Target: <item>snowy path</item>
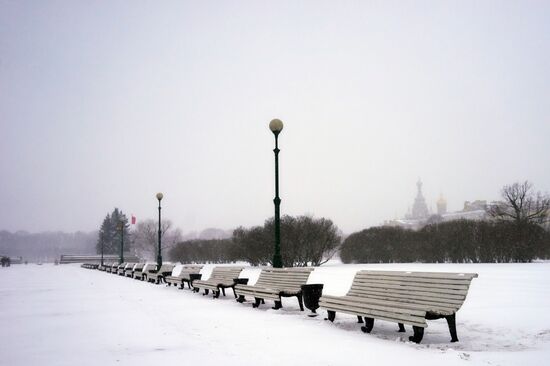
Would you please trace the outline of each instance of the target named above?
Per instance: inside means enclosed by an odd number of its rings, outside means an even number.
[[[365,268],[376,269],[477,272],[481,276],[474,280],[464,307],[458,312],[457,321],[460,343],[450,344],[445,320],[430,321],[422,344],[418,345],[404,341],[411,333],[409,326],[405,335],[395,332],[396,324],[377,321],[371,335],[362,334],[354,318],[338,314],[335,324],[323,321],[322,316],[310,318],[299,312],[295,299],[283,299],[284,309],[272,311],[269,304],[258,310],[235,302],[229,290],[226,298],[215,300],[183,290],[154,285],[97,271],[83,269],[75,265],[56,266],[18,265],[0,269],[0,365],[113,365],[180,364],[194,362],[205,365],[386,365],[409,364],[436,365],[530,365],[550,359],[550,263],[533,264],[471,265],[431,265],[411,264],[389,265],[332,265],[315,269],[309,283],[325,283],[325,293],[340,295],[346,292],[356,271]],[[255,280],[259,269],[248,269],[241,275]]]

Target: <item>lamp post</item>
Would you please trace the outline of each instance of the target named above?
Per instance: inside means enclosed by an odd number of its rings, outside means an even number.
[[[121,219],[118,223],[117,227],[120,232],[121,237],[120,248],[119,264],[124,262],[124,257],[123,253],[124,247],[124,223]]]
[[[283,127],[283,122],[278,119],[273,119],[269,124],[269,128],[273,133],[275,137],[275,149],[273,150],[275,155],[275,196],[274,200],[275,212],[274,222],[275,228],[275,245],[273,259],[273,268],[282,268],[283,266],[281,254],[280,241],[280,206],[281,200],[279,196],[279,180],[278,157],[279,152],[278,143],[278,134],[282,131]]]
[[[159,215],[158,222],[158,244],[157,263],[159,269],[162,265],[161,244],[161,201],[163,198],[163,194],[159,192],[159,193],[155,194],[159,204],[158,207],[158,217]]]
[[[103,269],[104,263],[104,234],[101,238],[100,236],[101,240],[101,266]]]

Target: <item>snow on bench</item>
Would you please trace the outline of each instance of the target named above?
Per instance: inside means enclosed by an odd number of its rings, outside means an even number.
[[[156,270],[157,265],[154,263],[146,263],[142,269],[141,271],[135,271],[133,274],[133,278],[139,280],[147,280],[147,276],[149,271]]]
[[[208,280],[197,280],[193,282],[194,291],[198,293],[200,289],[204,289],[204,295],[208,295],[210,289],[213,292],[214,298],[219,297],[221,291],[225,297],[225,288],[232,288],[236,298],[237,297],[235,291],[236,279],[238,278],[244,267],[236,267],[232,266],[228,267],[218,266],[213,269],[211,276]]]
[[[399,324],[399,332],[405,332],[404,324],[412,325],[415,334],[408,339],[419,344],[423,337],[424,330],[427,326],[426,320],[445,318],[448,324],[451,336],[451,342],[458,341],[456,331],[455,314],[464,302],[472,279],[478,277],[476,273],[413,272],[383,271],[376,271],[364,270],[356,273],[351,287],[346,296],[335,296],[325,295],[320,298],[320,307],[326,309],[328,313],[328,320],[334,321],[336,312],[340,312],[357,316],[361,324],[364,316],[365,326],[361,327],[363,332],[370,333],[374,324],[374,319],[396,322]]]
[[[191,288],[191,281],[190,274],[199,274],[201,269],[203,268],[203,265],[185,265],[181,270],[178,276],[168,276],[164,279],[168,286],[174,285],[175,286],[180,286],[180,289],[183,289],[186,282],[188,283],[189,288]]]
[[[303,312],[303,306],[301,285],[306,284],[310,274],[314,268],[302,267],[299,268],[274,268],[262,269],[259,277],[255,285],[247,285],[239,284],[235,286],[235,292],[240,298],[236,301],[243,302],[245,296],[251,296],[255,298],[255,302],[252,307],[257,307],[267,299],[275,302],[273,309],[278,309],[282,307],[281,298],[295,296],[298,300],[300,308]]]

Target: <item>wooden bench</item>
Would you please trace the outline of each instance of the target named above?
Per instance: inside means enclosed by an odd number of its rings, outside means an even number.
[[[303,306],[301,285],[306,284],[310,274],[314,268],[302,267],[298,268],[273,268],[263,269],[255,285],[249,285],[237,284],[234,289],[236,294],[239,296],[238,302],[243,302],[245,296],[249,296],[254,297],[255,301],[253,307],[257,307],[267,299],[275,302],[274,310],[278,309],[282,307],[281,297],[297,297],[301,311],[304,311]]]
[[[119,273],[124,271],[125,265],[126,267],[127,262],[123,262],[119,264],[118,265],[117,267],[113,269],[112,273],[115,274],[119,274]]]
[[[199,292],[202,288],[204,291],[204,295],[208,295],[209,291],[212,291],[214,298],[218,298],[221,291],[225,297],[225,288],[232,288],[236,299],[237,297],[235,291],[236,279],[238,278],[244,267],[224,266],[216,266],[213,270],[209,279],[207,280],[197,280],[193,282],[194,291]]]
[[[174,285],[175,286],[180,286],[180,289],[183,289],[186,282],[191,289],[192,284],[190,275],[195,275],[199,274],[204,265],[186,265],[182,267],[182,268],[178,276],[169,276],[165,277],[165,281],[168,286]]]
[[[125,276],[128,277],[132,278],[134,277],[134,273],[138,271],[140,272],[143,268],[145,264],[146,263],[135,263],[134,266],[133,266],[129,268],[125,271]]]
[[[133,273],[133,278],[139,280],[147,280],[147,275],[150,270],[155,270],[157,266],[156,264],[152,263],[146,263],[142,269],[141,271],[137,271]]]
[[[127,276],[127,273],[130,272],[130,274],[133,270],[133,267],[137,264],[133,262],[127,262],[122,271],[118,271],[120,272],[118,274],[122,276]]]
[[[116,271],[118,268],[118,262],[114,262],[107,268],[107,272],[110,273],[116,273]]]
[[[456,330],[455,314],[464,302],[472,279],[479,275],[472,273],[416,272],[381,271],[362,270],[356,273],[351,287],[346,296],[335,296],[325,295],[320,298],[320,307],[326,309],[328,313],[328,320],[334,321],[336,312],[340,312],[357,316],[360,323],[364,317],[365,325],[360,328],[364,333],[370,333],[373,327],[375,319],[395,322],[399,324],[399,332],[405,332],[404,324],[412,325],[414,334],[409,340],[417,343],[421,342],[427,324],[426,320],[445,318],[448,324],[452,342],[458,341]]]
[[[114,262],[104,262],[103,266],[100,265],[99,269],[100,271],[104,271],[107,272],[111,267],[113,263]]]
[[[155,270],[150,270],[147,272],[147,276],[146,280],[149,282],[155,283],[156,284],[160,284],[164,279],[166,277],[171,275],[172,271],[175,266],[175,264],[163,263],[160,268],[161,269]]]

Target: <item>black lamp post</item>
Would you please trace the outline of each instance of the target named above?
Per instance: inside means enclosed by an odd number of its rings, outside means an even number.
[[[278,119],[273,119],[269,125],[270,130],[272,131],[275,137],[275,149],[273,150],[275,155],[275,196],[274,200],[275,212],[274,222],[275,228],[275,245],[273,259],[273,268],[282,268],[283,266],[281,254],[280,241],[280,206],[281,200],[279,196],[279,180],[278,157],[279,152],[278,143],[278,134],[282,131],[283,127],[283,122]]]
[[[105,266],[104,265],[104,237],[101,237],[101,267]]]
[[[159,204],[158,207],[158,216],[159,214],[158,223],[158,248],[157,259],[157,263],[159,270],[162,265],[161,244],[161,201],[163,198],[163,194],[159,192],[156,196],[157,199]]]
[[[124,222],[121,220],[120,220],[117,226],[117,227],[120,232],[121,238],[120,249],[119,264],[124,262],[124,257],[123,253],[124,247]]]

